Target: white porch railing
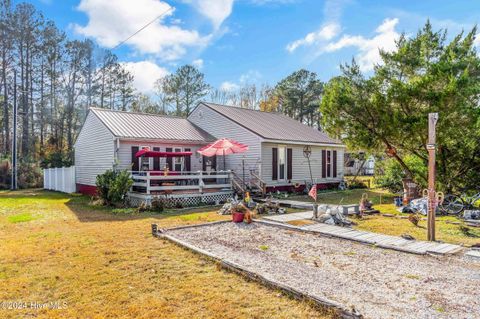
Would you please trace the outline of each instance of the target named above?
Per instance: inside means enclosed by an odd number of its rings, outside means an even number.
[[[153,192],[164,192],[187,191],[198,193],[203,193],[204,190],[213,189],[232,189],[232,175],[231,171],[226,171],[204,172],[200,171],[196,172],[182,172],[178,175],[173,175],[174,173],[165,176],[162,171],[138,171],[140,172],[131,171],[133,181],[134,179],[133,189],[138,192],[149,194]]]
[[[72,167],[51,168],[43,170],[44,184],[44,189],[53,190],[68,193],[74,193],[76,189],[75,180],[75,166],[71,166]]]

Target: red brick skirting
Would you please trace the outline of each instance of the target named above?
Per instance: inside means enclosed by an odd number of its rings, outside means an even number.
[[[268,194],[268,192],[274,192],[278,191],[282,192],[301,193],[303,192],[305,188],[305,184],[303,184],[296,187],[293,185],[272,186],[268,186],[266,190]],[[338,188],[339,184],[338,182],[334,182],[330,183],[321,183],[317,184],[317,191],[329,189]]]
[[[97,188],[96,186],[81,184],[77,183],[76,186],[76,192],[86,195],[91,196],[95,196],[97,192]]]

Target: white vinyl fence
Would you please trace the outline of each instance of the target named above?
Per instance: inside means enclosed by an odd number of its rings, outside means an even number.
[[[74,193],[76,189],[75,178],[75,165],[70,167],[43,169],[44,183],[44,189],[53,190],[68,193]]]

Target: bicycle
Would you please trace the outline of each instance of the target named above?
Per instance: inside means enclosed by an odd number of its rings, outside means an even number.
[[[446,195],[442,203],[438,205],[439,210],[444,213],[450,215],[458,215],[465,210],[472,209],[480,209],[480,191],[472,196],[467,195],[465,192],[459,196],[452,194]]]

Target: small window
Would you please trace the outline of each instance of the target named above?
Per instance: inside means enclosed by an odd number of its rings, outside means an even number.
[[[329,149],[327,152],[326,164],[327,176],[327,177],[331,177],[332,167],[331,151]]]
[[[174,161],[173,165],[174,167],[174,171],[179,171],[177,172],[183,171],[183,166],[184,158],[182,157],[174,157]],[[182,152],[182,149],[180,148],[176,148],[175,147],[174,152]]]
[[[153,163],[152,158],[143,156],[142,155],[139,159],[139,164],[141,172],[142,171],[147,171],[152,169],[152,165]],[[141,146],[140,149],[141,150],[145,149],[149,149],[149,147],[145,146]]]
[[[279,146],[278,149],[278,163],[279,179],[281,180],[285,180],[286,166],[286,150],[284,146]]]

